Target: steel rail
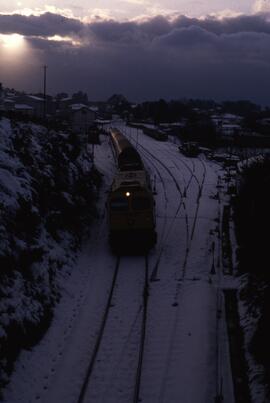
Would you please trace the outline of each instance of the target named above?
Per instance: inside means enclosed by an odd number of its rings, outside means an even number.
[[[140,400],[140,392],[142,372],[143,361],[145,344],[146,331],[147,319],[148,304],[149,290],[149,283],[148,279],[149,271],[148,257],[146,254],[145,259],[145,280],[143,294],[143,311],[141,329],[141,333],[138,362],[136,371],[133,403],[138,403]]]
[[[121,257],[119,255],[117,258],[112,281],[110,291],[105,308],[103,315],[102,321],[99,329],[98,334],[93,352],[92,356],[87,369],[81,389],[79,397],[76,403],[83,403],[89,383],[94,367],[96,360],[100,347],[104,332],[105,327],[109,314],[112,299],[119,270]]]

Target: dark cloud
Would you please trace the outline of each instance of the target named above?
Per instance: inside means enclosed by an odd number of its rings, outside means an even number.
[[[266,15],[261,14],[246,16],[245,15],[232,18],[217,19],[213,17],[204,19],[191,18],[184,16],[177,17],[172,20],[161,16],[157,16],[142,22],[118,22],[114,20],[109,20],[93,22],[88,24],[84,24],[78,20],[51,13],[45,13],[39,16],[25,16],[16,14],[12,15],[0,15],[0,33],[5,34],[16,33],[28,36],[33,36],[74,35],[84,36],[93,35],[100,41],[117,42],[121,43],[131,41],[133,42],[145,40],[152,40],[167,35],[177,29],[187,29],[191,27],[197,27],[208,32],[216,35],[229,34],[235,34],[243,32],[249,32],[270,34],[270,22]]]
[[[165,47],[167,46],[184,49],[191,50],[198,47],[198,44],[201,47],[212,45],[216,45],[218,41],[218,37],[214,34],[208,31],[197,26],[193,25],[186,28],[175,28],[167,34],[160,37],[155,40],[155,44],[163,45],[161,46]]]
[[[229,18],[217,19],[213,17],[209,17],[205,19],[201,19],[189,18],[185,16],[180,16],[176,18],[172,24],[173,27],[178,28],[187,28],[191,26],[196,26],[201,28],[207,31],[217,35],[226,34],[235,34],[241,32],[245,32],[270,33],[270,24],[267,15],[258,14],[256,15],[241,15],[237,17]]]
[[[48,65],[48,82],[51,92],[64,90],[74,91],[79,88],[87,91],[92,99],[107,98],[112,92],[122,92],[131,99],[138,100],[150,98],[211,97],[219,99],[230,98],[247,98],[260,102],[269,102],[270,85],[269,81],[270,65],[270,24],[267,15],[242,16],[220,20],[214,18],[198,19],[179,16],[173,20],[160,16],[140,22],[95,21],[86,25],[77,20],[46,13],[39,17],[11,16],[0,15],[0,33],[15,32],[25,35],[35,52],[39,53],[40,60]],[[80,47],[67,42],[48,41],[46,38],[54,35],[69,36],[81,41]],[[29,85],[30,78],[24,79],[25,85]]]
[[[83,28],[83,24],[79,21],[75,19],[71,19],[60,15],[49,13],[45,13],[39,16],[25,16],[16,14],[12,15],[0,15],[0,33],[5,34],[10,34],[15,33],[20,34],[26,36],[44,36],[46,37],[56,35],[67,35],[78,34]]]

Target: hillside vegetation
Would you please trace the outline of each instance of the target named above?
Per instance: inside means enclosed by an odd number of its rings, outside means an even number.
[[[75,135],[48,130],[42,126],[1,118],[0,123],[0,342],[1,346],[0,361],[0,387],[6,382],[14,360],[21,348],[31,346],[41,335],[49,324],[55,304],[59,298],[59,277],[67,275],[82,239],[82,234],[90,228],[91,220],[96,214],[95,205],[100,177],[92,165],[92,161],[86,149],[81,147],[79,139]]]
[[[270,295],[270,257],[269,253],[270,201],[269,191],[270,185],[270,158],[265,158],[256,160],[252,163],[247,163],[243,170],[241,178],[239,192],[236,200],[235,209],[235,214],[237,234],[239,249],[238,253],[240,273],[244,275],[245,280],[240,295],[243,302],[246,307],[246,311],[250,319],[255,325],[252,326],[253,330],[249,336],[249,343],[248,348],[257,363],[263,366],[264,370],[264,383],[269,386],[270,364],[269,342],[270,336],[270,332],[268,324]]]

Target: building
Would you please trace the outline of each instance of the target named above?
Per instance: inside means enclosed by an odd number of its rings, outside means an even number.
[[[19,95],[7,93],[3,100],[3,104],[4,110],[9,111],[15,111],[23,113],[25,112],[28,115],[39,117],[44,117],[44,99],[36,96],[24,94],[19,94]]]
[[[217,130],[221,136],[230,137],[232,138],[241,131],[241,123],[243,119],[241,116],[236,115],[232,114],[227,113],[223,114],[215,114],[211,116],[211,119]]]
[[[34,115],[34,109],[33,107],[26,104],[19,104],[15,103],[14,105],[14,109],[13,109],[15,112],[23,114],[23,115],[32,116]]]
[[[32,95],[21,95],[15,98],[16,102],[16,103],[21,104],[27,105],[33,108],[33,115],[37,117],[43,117],[44,115],[44,110],[45,106],[44,103],[44,99],[40,97]]]
[[[70,120],[72,130],[76,133],[81,134],[88,134],[90,128],[94,126],[97,115],[96,111],[89,107],[83,104],[71,104],[69,110],[69,122]]]

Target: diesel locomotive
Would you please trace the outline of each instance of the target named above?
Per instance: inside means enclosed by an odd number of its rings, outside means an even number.
[[[124,251],[130,249],[142,248],[145,250],[151,248],[156,242],[155,217],[155,203],[151,187],[150,177],[144,167],[144,165],[138,152],[124,135],[117,129],[110,129],[110,137],[117,167],[117,172],[114,178],[108,197],[107,205],[109,228],[109,239],[111,247],[115,251]]]

